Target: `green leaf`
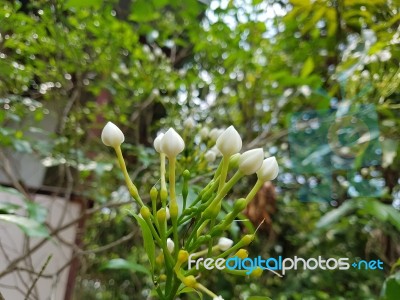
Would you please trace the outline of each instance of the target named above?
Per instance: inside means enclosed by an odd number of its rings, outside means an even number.
[[[101,266],[100,270],[112,269],[115,270],[128,270],[134,272],[140,272],[149,275],[151,275],[150,271],[145,267],[139,264],[132,262],[126,260],[121,258],[116,258],[118,259],[112,259]]]
[[[66,2],[66,7],[71,8],[71,7],[78,8],[94,7],[98,7],[102,4],[102,0],[83,0],[85,1],[79,0],[70,0]]]
[[[144,247],[149,259],[152,268],[154,271],[155,261],[155,246],[152,234],[147,224],[143,218],[139,216],[132,212],[129,212],[132,214],[139,224],[141,228],[144,242]]]
[[[16,196],[22,199],[26,199],[24,195],[16,189],[15,188],[7,187],[0,186],[0,192],[2,192]]]
[[[397,273],[387,278],[383,286],[381,293],[381,299],[384,300],[398,300],[398,298],[400,294],[400,272],[397,272]]]
[[[271,300],[271,298],[264,296],[251,296],[246,299],[248,300]]]
[[[301,77],[307,77],[314,69],[315,65],[313,59],[310,57],[308,57],[308,58],[305,62],[301,71]]]
[[[32,153],[33,151],[29,142],[22,140],[13,140],[13,144],[15,149],[17,152],[26,153]]]
[[[364,201],[362,201],[362,205],[360,211],[361,213],[365,213],[375,217],[380,220],[384,222],[389,222],[399,230],[400,230],[400,212],[396,210],[393,206],[385,204],[373,199],[364,199]]]
[[[328,227],[333,224],[338,222],[342,217],[351,211],[356,208],[356,202],[352,200],[351,200],[344,202],[340,207],[331,211],[330,211],[320,218],[316,225],[317,228],[321,228],[322,229]]]
[[[151,21],[157,19],[160,15],[154,8],[151,2],[149,2],[145,0],[138,0],[140,1],[135,1],[132,5],[132,11],[129,17],[129,21],[130,20],[138,22],[144,22]]]
[[[47,237],[49,236],[48,231],[43,225],[36,221],[22,216],[0,214],[0,220],[11,223],[16,225],[29,236],[42,237]]]
[[[14,204],[5,202],[1,202],[0,205],[0,214],[12,214],[16,212],[20,207],[19,205]]]
[[[47,209],[39,204],[31,201],[26,201],[25,203],[30,218],[40,223],[42,223],[46,220],[47,214]]]

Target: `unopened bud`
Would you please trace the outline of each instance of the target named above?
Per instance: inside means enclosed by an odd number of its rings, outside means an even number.
[[[272,180],[276,178],[279,172],[279,167],[275,157],[269,157],[264,160],[261,167],[257,172],[258,179],[263,181],[267,181]]]
[[[158,192],[157,188],[156,188],[153,186],[150,191],[150,197],[152,201],[156,201],[157,200]]]
[[[153,144],[155,149],[158,153],[162,153],[161,146],[161,141],[164,135],[164,133],[160,133],[155,139]]]
[[[240,156],[239,161],[239,168],[244,175],[249,175],[254,173],[258,171],[262,165],[264,156],[264,152],[262,148],[256,148],[258,149],[253,149],[245,152]]]
[[[140,210],[140,214],[142,215],[143,219],[148,219],[150,217],[151,213],[148,207],[146,206],[142,206],[142,208]]]
[[[231,239],[223,237],[221,237],[218,242],[218,246],[221,251],[225,251],[232,247],[233,243],[233,241]]]
[[[157,218],[159,223],[164,223],[166,219],[166,210],[163,208],[161,208],[161,209],[157,211]]]
[[[168,238],[167,241],[167,248],[170,253],[172,253],[174,250],[174,245],[175,247],[174,243],[171,238]]]
[[[189,253],[185,250],[180,250],[178,254],[178,262],[181,264],[187,261],[189,257]]]
[[[115,148],[120,146],[124,141],[124,135],[122,131],[113,123],[112,122],[108,122],[103,129],[101,135],[102,142],[107,146],[113,147]]]
[[[245,249],[240,249],[236,252],[235,256],[239,257],[241,259],[247,258],[248,256],[248,251]]]
[[[161,140],[160,145],[162,152],[166,154],[168,158],[176,157],[179,153],[183,151],[185,147],[185,144],[181,136],[172,128],[170,128],[164,135]]]
[[[229,157],[237,153],[241,150],[242,146],[242,140],[239,134],[233,126],[230,126],[219,136],[216,142],[217,149],[223,154],[221,155]]]
[[[241,198],[237,200],[234,204],[233,209],[235,212],[239,212],[243,211],[246,207],[246,200],[245,198]]]
[[[193,275],[189,275],[189,276],[183,278],[182,281],[185,286],[193,288],[195,287],[197,282],[194,276]]]

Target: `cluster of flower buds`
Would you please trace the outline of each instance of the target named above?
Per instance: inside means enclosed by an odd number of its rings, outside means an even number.
[[[225,231],[229,229],[232,223],[245,208],[265,182],[277,178],[279,168],[275,157],[264,158],[264,152],[262,148],[257,148],[240,153],[242,146],[242,140],[236,129],[232,125],[226,129],[214,129],[210,131],[205,127],[199,130],[200,138],[208,141],[209,149],[203,154],[206,161],[213,162],[221,155],[221,161],[212,179],[190,204],[186,205],[190,175],[190,170],[185,170],[182,174],[183,182],[182,193],[177,196],[175,177],[177,157],[185,148],[185,143],[182,137],[172,128],[156,137],[154,141],[154,147],[160,156],[160,188],[153,187],[150,192],[151,210],[143,202],[136,187],[131,180],[127,171],[120,147],[124,140],[124,135],[120,129],[109,121],[104,128],[101,137],[104,144],[115,149],[129,191],[140,207],[140,214],[133,214],[141,227],[144,239],[144,246],[152,266],[153,276],[165,279],[165,284],[157,286],[156,290],[161,299],[174,299],[177,294],[182,283],[185,286],[207,294],[214,300],[224,300],[221,296],[215,294],[198,282],[195,276],[203,270],[185,270],[189,255],[197,257],[203,255],[210,256],[217,252],[221,252],[218,257],[226,257],[234,254],[246,257],[247,253],[243,248],[249,245],[254,239],[254,234],[248,234],[235,244],[232,240],[223,236]],[[230,211],[226,212],[224,218],[219,218],[222,207],[222,202],[234,185],[244,176],[257,174],[257,181],[246,197],[234,201]],[[198,127],[193,119],[189,118],[183,124],[186,129],[191,130]],[[155,260],[155,247],[156,243],[161,251]],[[166,160],[168,158],[168,185],[167,183]],[[202,233],[207,227],[207,234]],[[161,266],[155,267],[156,262]]]

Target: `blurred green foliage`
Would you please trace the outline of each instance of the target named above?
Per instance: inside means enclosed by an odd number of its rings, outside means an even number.
[[[76,283],[76,299],[144,299],[153,285],[140,266],[147,264],[133,220],[126,211],[131,205],[107,207],[107,203],[125,202],[129,200],[111,152],[102,146],[98,135],[106,119],[118,124],[126,134],[127,143],[123,145],[134,180],[142,191],[148,191],[158,178],[157,158],[151,144],[157,130],[171,126],[183,130],[182,121],[191,115],[202,127],[225,127],[233,123],[250,146],[260,146],[279,159],[282,170],[277,183],[278,199],[270,233],[260,235],[252,250],[252,255],[317,256],[340,256],[383,259],[386,272],[334,272],[303,271],[291,272],[281,280],[269,273],[258,280],[222,276],[212,271],[208,279],[226,299],[245,299],[251,295],[264,295],[278,299],[376,299],[379,295],[388,300],[397,300],[399,285],[398,273],[389,274],[389,268],[399,258],[400,154],[399,140],[400,30],[399,2],[376,0],[204,1],[151,0],[119,1],[12,1],[0,0],[0,147],[5,149],[38,155],[48,166],[56,167],[62,173],[71,168],[74,176],[74,192],[92,201],[92,205],[105,204],[103,209],[86,222],[83,240],[86,255],[82,256],[79,277]],[[344,105],[374,104],[378,113],[382,159],[381,166],[360,167],[359,173],[367,179],[378,170],[384,183],[380,197],[347,200],[350,196],[344,192],[324,203],[302,203],[298,201],[298,190],[308,178],[298,177],[290,162],[288,137],[291,113],[300,111],[329,109]],[[320,194],[329,197],[331,185],[346,185],[346,173],[340,172],[327,179],[329,184],[317,186]],[[133,239],[102,251],[95,251],[133,232]],[[208,165],[189,163],[191,174],[207,173]],[[45,120],[51,117],[58,120],[56,131],[48,130]],[[205,179],[198,175],[192,183],[193,190]],[[121,270],[104,272],[105,265],[115,269],[119,265]],[[237,191],[248,188],[244,182]]]

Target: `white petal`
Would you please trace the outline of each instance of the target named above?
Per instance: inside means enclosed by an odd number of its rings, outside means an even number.
[[[120,146],[124,141],[124,135],[120,129],[113,123],[109,121],[103,129],[101,135],[102,142],[107,146],[114,147],[114,148]]]
[[[188,117],[183,123],[184,127],[189,129],[193,129],[196,125],[196,121],[191,117]]]
[[[200,131],[201,132],[199,132],[202,139],[206,139],[208,137],[209,133],[209,129],[207,127],[203,127]]]
[[[209,162],[214,162],[216,160],[216,156],[217,156],[215,152],[211,150],[210,150],[206,152],[205,155],[205,159]]]
[[[231,239],[223,237],[221,237],[218,242],[218,247],[219,247],[221,251],[225,251],[232,247],[233,243],[233,241]]]
[[[245,175],[249,175],[254,173],[258,171],[262,165],[264,157],[264,152],[262,148],[257,148],[245,152],[240,156],[239,161],[239,168]]]
[[[209,136],[212,141],[216,141],[221,134],[222,134],[221,130],[217,128],[213,128],[213,130],[212,128],[210,132],[209,130]]]
[[[164,135],[161,140],[160,147],[162,152],[166,154],[169,158],[174,157],[176,157],[179,153],[183,151],[185,147],[185,144],[183,140],[179,134],[172,128],[170,128]]]
[[[242,146],[242,140],[239,134],[233,126],[230,126],[219,136],[216,142],[216,145],[218,149],[222,154],[223,156],[227,156],[229,157],[234,154],[238,153],[241,150]]]
[[[279,172],[279,167],[275,157],[274,156],[268,158],[263,161],[261,168],[257,171],[257,175],[259,179],[263,181],[267,181],[272,180],[276,178]]]
[[[155,149],[158,153],[162,153],[161,148],[161,141],[164,135],[164,133],[160,133],[156,138],[157,139],[155,139],[153,144]]]
[[[174,243],[171,238],[168,238],[167,241],[167,248],[170,253],[172,253],[174,249]]]

